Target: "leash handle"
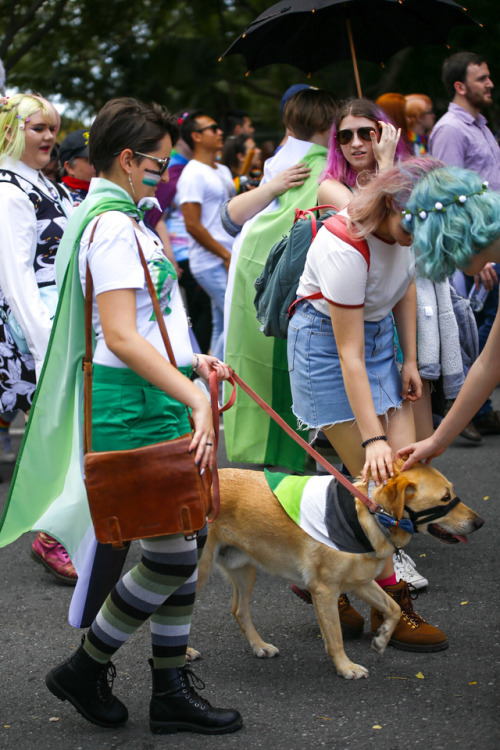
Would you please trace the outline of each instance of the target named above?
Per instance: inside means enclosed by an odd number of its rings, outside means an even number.
[[[276,423],[280,425],[285,432],[299,445],[307,451],[325,470],[336,478],[347,490],[353,494],[373,512],[379,509],[379,505],[375,503],[357,488],[340,472],[336,469],[290,427],[265,401],[242,380],[231,367],[232,375],[228,382],[233,383],[233,392],[230,399],[231,405],[234,403],[235,389],[235,384],[239,385]],[[227,403],[223,409],[230,408]],[[217,419],[217,434],[218,432],[218,417]]]

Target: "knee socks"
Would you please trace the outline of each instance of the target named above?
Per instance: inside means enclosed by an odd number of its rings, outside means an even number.
[[[93,659],[105,664],[124,642],[149,618],[151,622],[154,667],[159,668],[184,666],[197,580],[197,562],[206,538],[206,531],[200,533],[198,540],[186,541],[183,536],[159,537],[141,541],[142,553],[141,561],[119,581],[109,595],[88,632],[84,644],[85,649]]]

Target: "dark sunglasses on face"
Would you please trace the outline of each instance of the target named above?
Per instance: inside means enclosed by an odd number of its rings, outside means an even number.
[[[206,130],[212,130],[215,135],[219,129],[220,129],[218,124],[214,123],[209,125],[208,125],[194,131],[193,132],[201,133],[202,132]]]
[[[370,142],[371,138],[371,133],[374,132],[378,135],[379,131],[374,127],[361,127],[357,129],[345,129],[341,130],[336,133],[336,139],[339,145],[348,145],[351,141],[356,133],[360,139],[366,142]]]
[[[159,172],[160,176],[164,174],[168,167],[171,157],[167,157],[163,159],[136,151],[135,150],[135,154],[152,160],[156,162],[159,166]]]

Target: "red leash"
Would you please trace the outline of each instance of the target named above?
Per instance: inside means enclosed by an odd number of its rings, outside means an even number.
[[[340,472],[325,459],[290,427],[275,411],[230,368],[232,374],[228,381],[233,387],[232,393],[227,403],[219,409],[218,404],[218,383],[216,373],[212,372],[209,379],[212,410],[214,419],[215,441],[217,447],[219,438],[219,414],[233,406],[236,398],[236,383],[299,445],[321,465],[326,471],[332,475],[373,512],[380,510],[380,506],[374,502],[357,488]],[[218,480],[216,463],[214,463],[214,490],[216,480],[218,492]]]

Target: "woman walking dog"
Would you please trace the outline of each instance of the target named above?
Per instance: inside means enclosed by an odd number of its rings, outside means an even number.
[[[212,357],[193,353],[175,271],[164,254],[158,237],[143,224],[141,207],[153,197],[158,181],[168,181],[167,167],[177,127],[173,118],[162,108],[125,97],[107,102],[90,128],[89,154],[99,176],[70,222],[61,246],[63,263],[71,261],[64,279],[52,343],[40,388],[44,392],[44,374],[57,379],[60,371],[69,371],[51,405],[63,421],[81,366],[79,353],[63,362],[58,342],[62,334],[68,353],[83,334],[83,321],[74,319],[82,308],[87,266],[92,276],[94,288],[92,322],[96,337],[93,386],[93,449],[97,451],[135,448],[173,439],[190,431],[186,407],[190,409],[195,427],[190,448],[201,471],[212,469],[214,425],[207,397],[188,379],[193,370],[206,378],[213,369],[221,380],[229,375],[228,367]],[[231,732],[242,726],[241,716],[236,710],[215,708],[193,690],[193,674],[184,665],[196,587],[198,558],[206,537],[206,526],[197,539],[180,534],[141,540],[142,560],[113,587],[75,654],[46,674],[47,688],[61,700],[68,700],[88,721],[111,729],[123,725],[129,716],[126,706],[112,694],[112,682],[116,672],[110,658],[147,619],[151,625],[153,694],[150,705],[150,726],[152,733],[168,733],[182,730],[210,734]],[[140,244],[156,288],[179,371],[166,358],[138,250]],[[90,583],[100,590],[108,571],[98,566],[93,568]],[[37,427],[29,424],[24,449],[32,458],[31,446]],[[77,448],[73,450],[71,462],[78,473],[81,467]],[[42,396],[34,405],[33,416],[45,409]],[[65,335],[65,317],[74,323],[71,335]],[[78,396],[71,414],[82,414]],[[67,519],[65,535],[72,533]]]

